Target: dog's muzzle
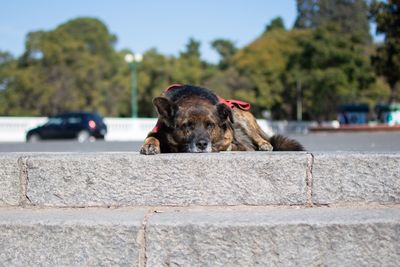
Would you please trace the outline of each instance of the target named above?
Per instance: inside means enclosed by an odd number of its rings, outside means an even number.
[[[189,147],[189,151],[187,152],[196,153],[207,153],[212,152],[212,148],[210,140],[204,139],[198,139],[200,140],[193,141]]]

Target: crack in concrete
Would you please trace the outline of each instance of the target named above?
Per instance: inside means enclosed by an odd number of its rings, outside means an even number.
[[[139,267],[146,267],[147,265],[147,235],[146,237],[147,229],[147,225],[150,218],[156,211],[154,208],[147,211],[142,222],[141,227],[138,232],[137,236],[136,241],[139,245]]]
[[[27,195],[28,181],[29,183],[28,171],[27,164],[28,158],[26,157],[21,157],[18,159],[18,163],[20,174],[19,172],[20,188],[20,194],[19,201],[21,206],[24,207],[32,203],[31,202],[31,201]]]
[[[313,173],[314,155],[311,153],[307,153],[307,161],[306,180],[306,196],[307,200],[306,205],[308,207],[312,207],[314,206],[313,199],[312,185],[313,181]]]

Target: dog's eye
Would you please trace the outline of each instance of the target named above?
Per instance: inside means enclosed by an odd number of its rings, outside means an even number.
[[[206,125],[207,129],[213,129],[215,126],[215,124],[210,122],[209,121]]]
[[[182,126],[183,129],[188,130],[193,130],[194,128],[194,124],[191,122],[186,122],[188,123],[184,123]]]

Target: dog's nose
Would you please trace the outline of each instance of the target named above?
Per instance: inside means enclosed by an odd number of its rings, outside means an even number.
[[[208,145],[208,141],[203,139],[201,139],[196,142],[196,146],[201,150],[205,150],[206,149]]]

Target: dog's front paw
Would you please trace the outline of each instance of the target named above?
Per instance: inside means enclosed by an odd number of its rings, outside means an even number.
[[[271,151],[273,150],[273,146],[269,143],[267,143],[260,145],[259,148],[260,151]]]
[[[141,154],[147,155],[151,155],[160,154],[160,147],[156,145],[152,144],[147,144],[143,145],[140,151]]]

